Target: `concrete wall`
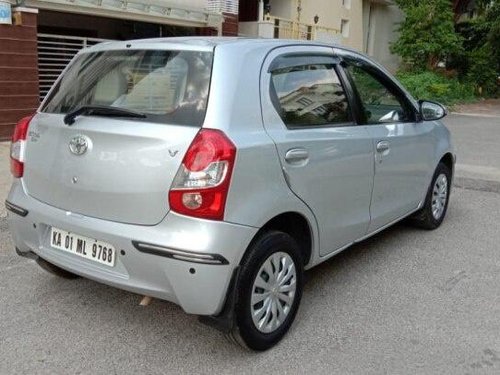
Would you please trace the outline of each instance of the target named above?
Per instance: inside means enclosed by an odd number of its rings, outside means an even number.
[[[239,36],[246,37],[274,38],[275,28],[274,23],[269,21],[263,21],[259,22],[239,22]]]
[[[271,15],[278,17],[292,20],[296,20],[296,9],[297,5],[296,4],[297,0],[268,0],[271,7]]]
[[[239,22],[239,34],[240,36],[249,37],[254,37],[258,35],[259,33],[259,26],[258,22],[253,21],[251,22]]]
[[[399,66],[401,59],[397,56],[390,53],[390,44],[397,39],[397,34],[395,31],[397,27],[397,23],[401,21],[404,16],[397,6],[376,3],[365,0],[363,3],[363,51],[383,65],[392,72],[396,71]]]

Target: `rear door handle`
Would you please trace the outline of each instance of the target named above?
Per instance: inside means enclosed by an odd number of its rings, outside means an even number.
[[[389,150],[390,146],[390,143],[387,141],[379,141],[376,146],[376,148],[377,152],[381,152],[381,153],[386,151]]]
[[[309,155],[308,151],[306,149],[300,148],[295,148],[287,151],[285,155],[285,161],[290,164],[301,164],[308,161]]]

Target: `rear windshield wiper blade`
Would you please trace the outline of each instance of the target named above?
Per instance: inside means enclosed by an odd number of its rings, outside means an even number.
[[[107,106],[91,105],[85,105],[71,111],[64,116],[64,123],[70,126],[75,122],[75,118],[80,115],[87,114],[106,116],[125,117],[144,118],[148,117],[146,115],[140,112],[118,107]]]

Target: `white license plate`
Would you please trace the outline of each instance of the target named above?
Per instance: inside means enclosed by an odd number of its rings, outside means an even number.
[[[81,257],[112,267],[115,265],[115,256],[116,252],[114,247],[108,243],[52,227],[51,230],[51,246],[54,248],[72,253]]]

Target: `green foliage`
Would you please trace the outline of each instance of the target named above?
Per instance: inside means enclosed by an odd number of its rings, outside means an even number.
[[[500,1],[491,2],[485,1],[479,8],[479,16],[472,20],[457,25],[457,32],[461,34],[463,38],[465,52],[460,55],[454,56],[449,67],[456,69],[462,77],[470,82],[476,89],[476,94],[488,96],[496,96],[499,92],[497,80],[500,70]]]
[[[405,19],[399,26],[400,37],[391,47],[392,52],[402,56],[404,72],[398,74],[401,81],[417,98],[436,100],[448,104],[471,100],[476,96],[500,96],[497,78],[500,74],[500,0],[475,0],[477,18],[457,24],[455,29],[453,22],[452,2],[448,0],[394,0],[405,14]],[[446,62],[447,76],[438,73],[439,62]],[[450,77],[450,71],[459,78]]]
[[[490,8],[488,8],[485,17],[485,22],[488,29],[487,41],[495,59],[497,63],[497,69],[500,70],[500,1],[497,0],[492,3]]]
[[[484,46],[476,49],[469,53],[469,59],[470,65],[466,76],[468,81],[476,87],[476,92],[481,95],[494,96],[497,94],[498,87],[497,82],[498,72],[497,68],[498,64],[490,50],[489,45],[484,45]]]
[[[460,102],[470,101],[474,100],[474,87],[469,84],[459,82],[458,78],[446,77],[434,72],[426,71],[424,72],[398,72],[397,77],[400,81],[416,99],[434,100],[447,105],[451,105]]]
[[[391,45],[391,51],[401,56],[405,65],[414,70],[435,69],[440,61],[445,60],[448,56],[461,50],[461,39],[454,29],[452,6],[450,0],[395,0],[395,2],[405,14],[405,18],[398,28],[399,34],[398,40]]]

